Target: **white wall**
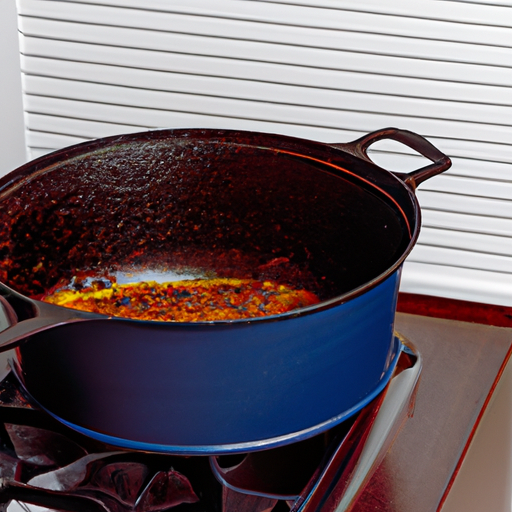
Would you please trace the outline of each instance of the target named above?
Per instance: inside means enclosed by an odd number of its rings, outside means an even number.
[[[22,102],[19,47],[18,38],[16,5],[14,0],[0,0],[0,67],[1,71],[0,88],[0,177],[25,162],[26,158]]]

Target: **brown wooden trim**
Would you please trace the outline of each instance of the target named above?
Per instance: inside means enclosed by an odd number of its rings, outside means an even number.
[[[471,302],[447,298],[407,293],[400,293],[399,296],[397,310],[404,313],[416,314],[429,317],[433,317],[477,323],[502,327],[512,327],[512,307]]]

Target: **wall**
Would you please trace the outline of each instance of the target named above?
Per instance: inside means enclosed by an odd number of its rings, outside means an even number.
[[[0,0],[0,68],[2,72],[0,84],[0,176],[24,163],[26,159],[26,151],[25,147],[21,87],[20,60],[18,39],[16,6],[14,0]]]

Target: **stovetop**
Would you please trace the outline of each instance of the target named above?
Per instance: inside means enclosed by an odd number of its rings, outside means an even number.
[[[35,505],[48,507],[52,510],[120,512],[139,512],[181,510],[192,512],[293,511],[324,510],[324,503],[335,485],[337,494],[354,497],[360,490],[361,483],[373,473],[403,422],[411,412],[415,390],[421,368],[421,357],[404,338],[401,352],[391,381],[382,393],[363,409],[342,423],[308,439],[275,448],[235,455],[186,457],[124,450],[89,438],[63,425],[35,406],[25,396],[13,373],[9,373],[0,384],[0,412],[2,416],[0,427],[0,504],[7,508],[9,502],[22,503],[24,508]]]
[[[410,314],[398,313],[396,320],[396,329],[413,341],[423,358],[423,366],[417,392],[413,416],[405,423],[383,461],[358,498],[347,510],[361,512],[378,511],[393,512],[429,512],[441,509],[462,462],[477,427],[510,356],[512,343],[512,329],[503,327]],[[467,304],[448,301],[448,313],[450,317],[468,318],[475,309],[471,308],[468,314],[461,314]],[[510,316],[505,324],[510,325]]]
[[[398,313],[396,327],[404,340],[413,340],[412,350],[405,350],[396,374],[385,392],[354,417],[327,433],[291,446],[244,455],[215,457],[188,457],[128,452],[93,441],[67,429],[28,404],[11,374],[2,383],[0,389],[0,441],[0,512],[6,510],[10,499],[37,504],[51,510],[127,512],[164,511],[274,512],[409,511],[428,511],[440,509],[476,427],[509,356],[512,340],[511,329]]]

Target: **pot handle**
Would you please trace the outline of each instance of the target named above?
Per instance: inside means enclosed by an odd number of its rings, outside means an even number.
[[[52,305],[32,300],[18,294],[10,294],[3,286],[0,292],[0,352],[6,351],[14,348],[28,337],[39,332],[64,324],[88,319],[87,314],[69,309],[56,307]],[[19,315],[25,319],[19,320]],[[21,314],[17,314],[16,308]]]
[[[370,145],[380,140],[389,139],[402,143],[414,150],[434,163],[409,173],[394,172],[394,174],[401,179],[414,190],[422,182],[448,169],[451,165],[451,161],[449,157],[444,154],[423,137],[411,131],[391,127],[375,131],[364,136],[352,142],[343,144],[332,144],[332,146],[339,148],[365,160],[374,163],[368,155],[367,151]]]

